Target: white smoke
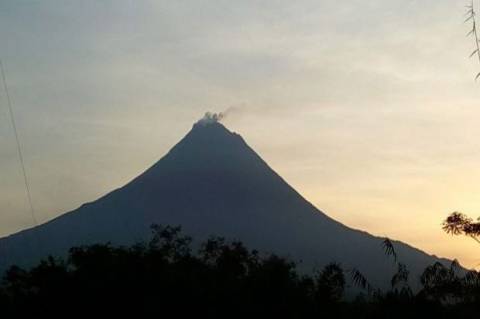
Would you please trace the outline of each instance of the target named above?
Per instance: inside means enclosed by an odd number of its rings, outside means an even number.
[[[210,112],[206,112],[202,119],[201,119],[196,123],[204,126],[207,125],[215,123],[220,122],[226,117],[229,112],[229,109],[225,110],[227,111],[216,113]]]
[[[202,119],[201,119],[195,124],[199,124],[204,126],[206,125],[213,124],[218,122],[222,122],[228,115],[229,117],[231,113],[235,113],[240,110],[239,109],[238,107],[232,106],[233,107],[228,107],[225,111],[216,113],[212,112],[206,112]]]
[[[225,117],[224,114],[225,113],[220,112],[218,113],[206,112],[202,119],[201,118],[198,122],[198,124],[205,125],[213,124],[214,123],[219,122]]]

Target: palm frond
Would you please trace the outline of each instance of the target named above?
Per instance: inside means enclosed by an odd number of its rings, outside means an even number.
[[[393,257],[395,262],[397,262],[397,255],[394,247],[393,244],[389,238],[385,238],[382,243],[385,253],[387,256],[391,256]]]
[[[370,295],[373,290],[373,288],[366,278],[358,269],[354,268],[350,271],[351,273],[351,278],[354,285],[361,288],[365,290],[369,293]]]
[[[391,282],[392,288],[396,288],[395,287],[400,284],[403,284],[404,288],[408,287],[408,283],[409,273],[410,273],[405,264],[399,263],[398,264],[398,268],[397,272],[392,278]]]

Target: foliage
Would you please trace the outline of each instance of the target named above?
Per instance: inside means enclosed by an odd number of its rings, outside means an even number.
[[[447,217],[443,223],[443,230],[447,233],[454,235],[464,235],[468,236],[472,238],[478,242],[480,242],[478,238],[480,235],[480,222],[475,222],[470,218],[463,214],[459,212],[454,212]]]
[[[470,4],[466,6],[467,10],[465,22],[471,22],[472,26],[471,30],[468,32],[467,36],[472,36],[474,40],[475,45],[474,46],[474,50],[470,55],[471,59],[473,57],[479,58],[478,59],[480,63],[480,37],[477,25],[477,16],[475,8],[475,4],[474,0],[471,0]],[[480,72],[476,75],[475,79],[477,80],[480,76]]]
[[[405,265],[397,262],[398,270],[392,277],[392,290],[385,292],[375,289],[358,270],[350,270],[352,283],[368,290],[368,296],[346,296],[347,281],[341,265],[332,262],[312,275],[299,274],[293,261],[271,254],[261,254],[254,250],[250,250],[238,241],[228,242],[223,238],[213,237],[203,243],[198,251],[193,252],[191,248],[192,239],[182,234],[179,227],[153,226],[152,240],[146,244],[141,243],[130,247],[116,247],[106,244],[72,248],[66,260],[48,258],[29,270],[13,267],[8,270],[0,287],[0,308],[5,318],[110,317],[118,316],[140,318],[155,317],[244,318],[254,317],[303,318],[327,317],[344,318],[417,318],[429,316],[445,317],[454,315],[458,317],[475,316],[480,300],[480,276],[477,272],[471,271],[462,276],[458,264],[454,263],[449,267],[437,264],[428,267],[420,279],[424,289],[414,295],[408,287],[408,271]],[[391,256],[397,256],[393,244],[388,240],[385,251]]]

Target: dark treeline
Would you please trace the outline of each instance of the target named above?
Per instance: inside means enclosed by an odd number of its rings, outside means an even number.
[[[213,238],[205,242],[197,252],[191,252],[191,238],[183,235],[178,227],[153,226],[153,236],[151,242],[127,247],[114,247],[110,245],[96,245],[72,248],[66,260],[48,258],[29,271],[14,266],[8,270],[0,287],[0,315],[4,318],[63,318],[100,317],[111,318],[115,316],[138,318],[186,317],[215,318],[322,318],[449,318],[476,317],[480,310],[480,277],[475,271],[460,276],[454,264],[451,268],[436,264],[427,268],[421,278],[423,289],[414,294],[407,285],[408,270],[399,263],[399,272],[392,277],[392,290],[383,293],[370,287],[367,280],[356,270],[345,271],[338,265],[333,263],[309,276],[299,274],[294,263],[286,259],[273,255],[261,255],[257,252],[249,250],[240,242],[227,242],[222,238]],[[357,284],[366,291],[355,298],[345,298],[345,287],[351,283]],[[387,245],[387,253],[394,254],[393,247]]]

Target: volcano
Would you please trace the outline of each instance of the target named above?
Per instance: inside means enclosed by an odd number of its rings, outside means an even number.
[[[0,271],[12,264],[28,267],[48,255],[65,256],[71,246],[108,242],[120,245],[128,245],[150,238],[150,228],[151,224],[172,225],[181,225],[184,233],[194,237],[196,244],[214,235],[243,241],[248,247],[265,252],[271,252],[288,257],[297,262],[301,270],[309,272],[330,262],[340,263],[344,269],[358,268],[377,287],[386,287],[396,269],[394,262],[385,255],[382,246],[383,239],[348,227],[334,220],[315,207],[298,193],[261,159],[238,134],[231,132],[215,120],[201,120],[195,124],[189,133],[160,160],[126,185],[93,202],[87,203],[44,224],[0,239]],[[411,281],[418,281],[419,274],[427,266],[437,261],[448,262],[397,241],[393,241],[398,259],[409,267]]]

